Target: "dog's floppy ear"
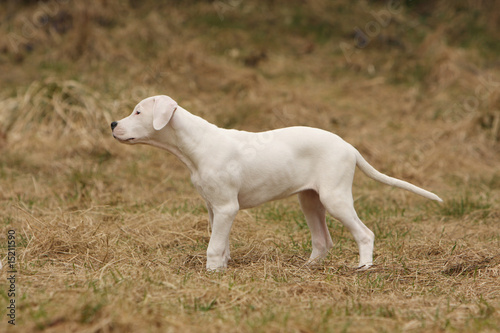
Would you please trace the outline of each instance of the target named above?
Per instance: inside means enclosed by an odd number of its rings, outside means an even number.
[[[177,108],[177,103],[173,99],[169,97],[164,95],[154,96],[153,117],[153,128],[156,130],[160,130],[166,126],[169,122],[174,112]]]

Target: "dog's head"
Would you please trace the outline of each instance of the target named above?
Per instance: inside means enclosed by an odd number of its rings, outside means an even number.
[[[122,143],[132,144],[143,143],[148,143],[155,135],[159,131],[165,127],[169,122],[178,106],[176,102],[170,97],[164,95],[160,95],[147,98],[141,101],[134,109],[131,115],[121,120],[110,123],[113,134],[113,137]]]

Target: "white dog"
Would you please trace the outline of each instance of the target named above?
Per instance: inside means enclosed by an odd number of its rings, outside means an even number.
[[[170,97],[162,95],[146,98],[136,106],[130,116],[111,124],[114,138],[122,143],[133,144],[147,144],[169,151],[178,157],[190,170],[192,182],[206,202],[211,228],[211,236],[207,251],[207,270],[220,270],[226,268],[230,258],[229,235],[234,218],[239,210],[256,206],[266,202],[297,194],[312,237],[312,252],[308,262],[322,260],[333,246],[325,218],[326,211],[341,222],[352,233],[359,249],[359,269],[368,269],[373,263],[374,234],[359,219],[354,208],[351,189],[356,165],[369,177],[383,183],[404,189],[433,200],[442,201],[437,195],[406,182],[384,175],[373,168],[354,147],[333,133],[311,127],[292,127],[257,133],[220,128],[190,113],[181,107]]]

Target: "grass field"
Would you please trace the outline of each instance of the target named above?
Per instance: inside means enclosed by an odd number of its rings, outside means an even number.
[[[0,274],[0,332],[499,332],[500,323],[500,43],[500,7],[494,2],[448,1],[239,1],[95,1],[91,6],[81,1],[1,1],[0,45],[0,258],[4,266]],[[112,139],[109,124],[128,115],[139,100],[155,94],[168,94],[186,109],[222,127],[258,131],[294,125],[316,126],[336,133],[359,149],[368,161],[379,170],[437,193],[445,202],[440,205],[407,192],[379,184],[357,172],[353,194],[358,215],[376,235],[374,268],[365,272],[354,271],[359,256],[353,239],[340,223],[330,218],[328,222],[335,246],[323,264],[304,266],[311,249],[309,232],[295,197],[239,212],[231,234],[231,260],[226,272],[205,272],[206,249],[210,235],[206,207],[190,182],[187,168],[171,154],[149,147],[122,145]],[[14,274],[7,263],[15,257]]]

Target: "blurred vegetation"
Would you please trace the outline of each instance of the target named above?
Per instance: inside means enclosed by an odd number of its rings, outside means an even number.
[[[341,129],[349,115],[327,115],[329,108],[343,107],[347,112],[374,116],[377,111],[365,106],[352,104],[359,97],[355,89],[348,88],[348,80],[379,90],[370,100],[380,98],[396,107],[401,101],[390,101],[381,95],[399,94],[399,89],[406,90],[410,96],[410,109],[405,111],[392,109],[386,111],[389,115],[409,113],[415,119],[429,118],[453,125],[467,137],[482,135],[496,141],[500,140],[500,81],[499,74],[500,6],[494,2],[453,1],[337,1],[317,0],[305,2],[297,0],[250,1],[236,0],[197,1],[143,1],[101,0],[88,3],[52,0],[48,1],[1,1],[0,46],[1,96],[15,99],[24,94],[26,100],[31,92],[25,89],[33,83],[65,85],[64,81],[74,81],[83,86],[106,107],[104,118],[111,119],[122,107],[130,108],[139,100],[153,94],[170,94],[223,127],[243,126],[251,130],[297,124],[306,124],[332,130]],[[6,136],[20,115],[15,101],[11,99],[1,120],[0,135]],[[303,120],[309,106],[318,112]],[[62,99],[69,107],[74,102],[64,93]],[[39,111],[41,116],[51,112],[51,107]],[[97,126],[107,132],[105,122]],[[228,103],[232,106],[223,110],[220,106]],[[269,115],[275,118],[269,123]]]
[[[205,47],[223,54],[229,48],[242,48],[245,57],[255,50],[264,52],[291,53],[298,56],[315,51],[316,45],[337,44],[341,41],[349,42],[354,38],[358,43],[361,36],[370,39],[357,47],[377,48],[389,51],[397,50],[411,58],[413,52],[404,52],[419,46],[425,36],[438,32],[445,45],[463,48],[474,48],[491,61],[496,61],[500,46],[500,7],[497,3],[488,1],[473,2],[466,0],[452,1],[336,1],[316,0],[308,2],[298,1],[258,1],[246,2],[242,0],[194,1],[120,1],[116,0],[96,1],[91,5],[81,4],[71,1],[5,1],[1,3],[3,15],[1,30],[5,37],[1,45],[2,63],[36,62],[42,66],[48,61],[70,63],[83,58],[96,59],[110,63],[124,55],[117,51],[125,47],[139,59],[160,57],[162,51],[170,47],[169,40],[180,36],[186,43],[193,39],[200,40]],[[130,34],[125,36],[117,32],[130,25]],[[297,39],[310,43],[297,48]],[[46,59],[36,59],[44,53]],[[100,46],[110,47],[102,50]]]

